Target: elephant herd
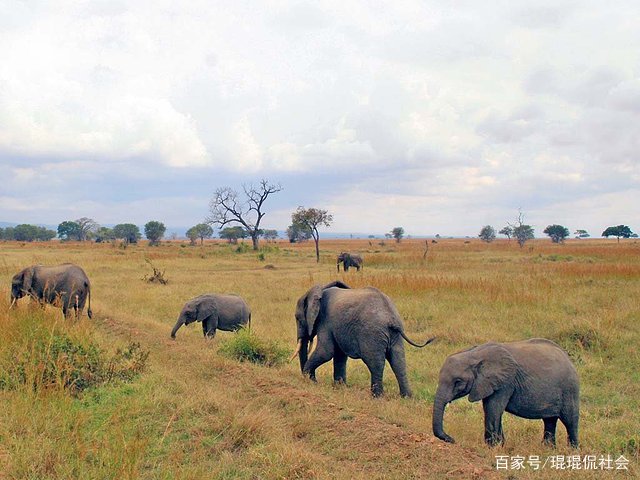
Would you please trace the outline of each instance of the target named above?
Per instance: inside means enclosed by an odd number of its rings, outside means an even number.
[[[579,379],[575,368],[565,351],[552,341],[536,338],[511,343],[487,343],[450,355],[441,368],[433,406],[432,428],[435,436],[446,442],[455,442],[443,429],[443,416],[446,405],[454,400],[467,396],[470,402],[483,401],[486,444],[491,446],[504,443],[502,416],[505,411],[523,418],[544,420],[543,442],[555,446],[555,432],[558,419],[565,425],[571,447],[578,447],[579,399]],[[298,356],[301,372],[315,382],[317,368],[333,359],[333,382],[343,383],[347,382],[346,365],[348,358],[361,359],[370,371],[372,396],[377,397],[383,394],[383,372],[387,361],[397,379],[401,396],[411,397],[404,351],[404,341],[420,349],[431,343],[434,337],[421,344],[413,342],[406,336],[399,313],[389,297],[375,287],[351,288],[340,280],[324,285],[314,285],[298,299],[295,310],[297,347],[291,359]],[[89,303],[87,314],[91,318],[89,278],[79,266],[68,263],[50,267],[37,265],[26,268],[13,277],[11,291],[11,309],[19,298],[29,296],[43,305],[47,303],[61,307],[66,318],[73,308],[77,319],[81,315],[87,299]],[[202,323],[205,338],[214,338],[216,330],[233,331],[251,323],[251,309],[238,295],[204,294],[189,300],[183,307],[171,332],[172,339],[180,327],[197,321]],[[342,263],[346,272],[350,266],[362,268],[362,258],[356,255],[341,253],[336,264]],[[309,353],[315,339],[315,349]]]

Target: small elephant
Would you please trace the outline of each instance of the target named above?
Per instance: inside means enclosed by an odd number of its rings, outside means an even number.
[[[343,267],[345,272],[349,271],[349,267],[355,267],[359,272],[363,265],[363,260],[361,256],[357,254],[353,254],[346,252],[341,252],[337,257],[336,265],[338,273],[340,270],[340,263],[343,263]]]
[[[54,266],[33,265],[24,269],[13,277],[11,293],[11,309],[18,300],[26,295],[35,299],[43,306],[47,303],[61,307],[65,318],[69,316],[70,308],[74,309],[76,318],[79,319],[88,298],[88,305],[87,316],[92,319],[90,287],[89,279],[81,267],[70,263]]]
[[[188,301],[183,308],[176,323],[171,332],[171,338],[175,339],[176,333],[183,324],[187,325],[196,321],[202,322],[203,332],[205,338],[214,338],[216,333],[216,329],[227,331],[235,331],[246,325],[250,326],[251,316],[250,308],[240,296],[231,294],[203,294]]]
[[[334,368],[334,383],[346,383],[346,358],[363,359],[371,374],[371,391],[374,398],[383,394],[383,373],[385,366],[385,360],[388,360],[399,384],[400,394],[404,397],[411,397],[411,392],[407,375],[403,339],[416,347],[423,347],[432,342],[433,338],[420,346],[408,339],[404,332],[401,319],[394,305],[388,297],[375,288],[352,289],[340,281],[336,281],[323,286],[316,285],[307,291],[297,302],[296,313],[298,346],[291,359],[299,355],[301,371],[315,381],[315,372],[318,367],[332,359]],[[317,335],[317,347],[308,359],[309,345]]]
[[[487,343],[452,355],[447,358],[439,374],[439,381],[433,408],[433,432],[435,436],[451,444],[455,440],[443,431],[443,416],[446,405],[456,399],[468,395],[471,403],[482,399],[485,419],[485,442],[491,446],[505,443],[501,420],[504,411],[529,419],[542,419],[544,423],[543,442],[555,446],[555,432],[558,418],[566,426],[570,446],[578,447],[579,399],[579,379],[575,368],[565,351],[555,343],[545,339],[536,338],[512,343]]]

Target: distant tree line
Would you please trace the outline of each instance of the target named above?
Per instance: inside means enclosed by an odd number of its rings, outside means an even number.
[[[524,215],[520,209],[515,223],[509,223],[497,233],[506,236],[510,241],[513,237],[522,248],[527,241],[534,239],[534,230],[532,226],[524,223]],[[563,243],[566,238],[570,236],[570,232],[567,227],[557,224],[548,225],[543,231],[551,239],[553,243]],[[615,236],[617,239],[624,238],[638,237],[627,225],[619,225],[607,228],[602,234],[603,237]],[[482,240],[488,243],[492,242],[496,237],[495,229],[490,225],[486,225],[482,227],[478,237]],[[587,238],[591,236],[585,229],[579,229],[574,232],[575,238]]]

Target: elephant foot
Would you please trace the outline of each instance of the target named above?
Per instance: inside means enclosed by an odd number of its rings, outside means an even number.
[[[489,433],[485,433],[485,443],[490,447],[494,447],[500,445],[504,445],[504,437],[498,434]]]
[[[445,433],[441,434],[443,435],[436,435],[436,437],[445,442],[450,443],[455,443],[455,439]]]

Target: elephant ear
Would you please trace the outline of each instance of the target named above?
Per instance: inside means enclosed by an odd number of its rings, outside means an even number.
[[[320,311],[322,294],[324,289],[321,285],[316,285],[310,289],[306,296],[305,317],[309,337],[312,338],[313,333]]]
[[[476,372],[476,376],[468,397],[470,402],[476,402],[489,396],[504,386],[513,382],[517,373],[519,366],[509,351],[499,344],[491,343],[484,346],[478,347],[474,355],[480,360],[475,367]]]
[[[34,273],[34,267],[29,267],[23,270],[22,281],[22,289],[24,294],[30,293],[32,288],[33,279]]]
[[[198,303],[196,311],[196,321],[202,322],[203,321],[215,313],[216,309],[216,305],[213,299],[207,298],[209,299],[205,299]]]

